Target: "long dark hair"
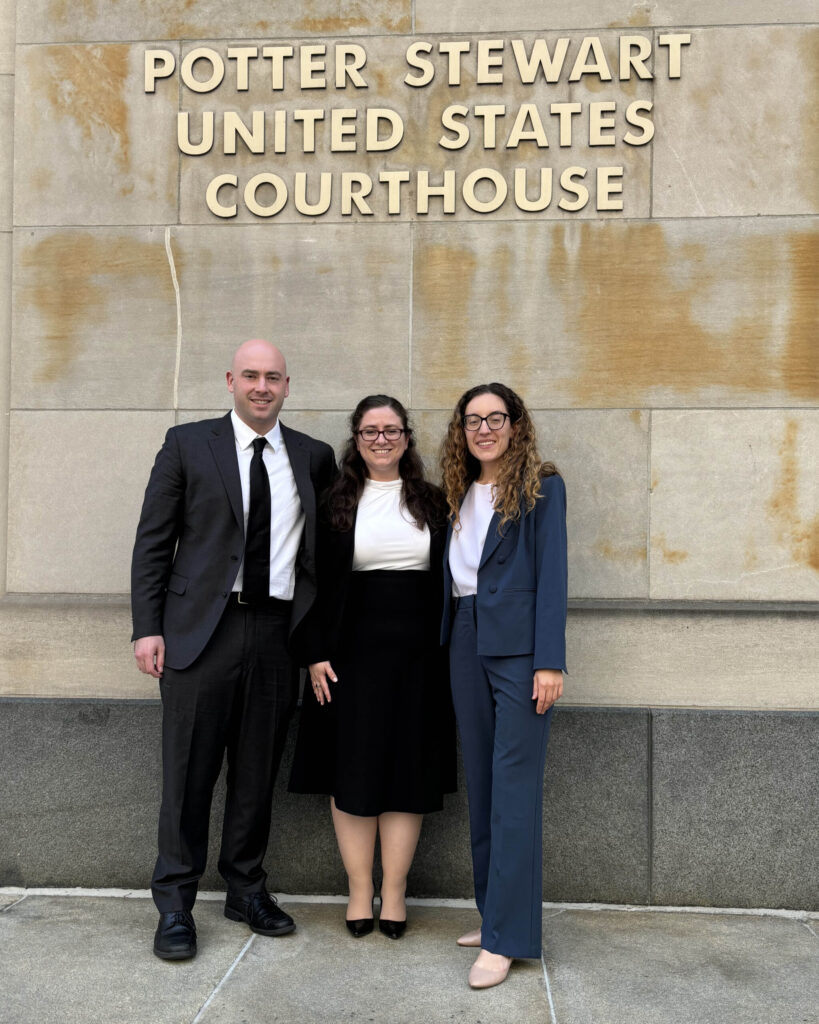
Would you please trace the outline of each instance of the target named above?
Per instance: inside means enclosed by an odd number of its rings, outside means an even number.
[[[356,436],[364,414],[373,409],[386,407],[396,413],[400,420],[408,443],[398,465],[399,476],[402,480],[402,503],[420,528],[441,526],[445,519],[445,504],[440,490],[425,480],[423,463],[417,451],[414,435],[409,423],[407,411],[397,399],[383,394],[366,396],[357,405],[350,418],[350,436],[345,444],[339,463],[340,473],[324,497],[325,514],[332,529],[345,532],[353,527],[356,511],[367,477],[366,466],[358,450]]]
[[[540,493],[541,477],[558,474],[555,465],[550,462],[542,462],[538,452],[534,425],[523,401],[510,387],[497,382],[472,387],[462,395],[455,408],[441,449],[441,464],[444,490],[453,522],[458,528],[460,504],[469,485],[480,476],[480,463],[468,450],[464,433],[463,418],[466,408],[475,397],[485,394],[495,395],[504,402],[513,430],[508,449],[501,458],[495,489],[495,509],[501,514],[501,525],[520,518],[522,512],[531,512]]]

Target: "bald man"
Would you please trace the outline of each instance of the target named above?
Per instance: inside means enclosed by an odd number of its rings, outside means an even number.
[[[158,678],[163,708],[163,791],[152,893],[160,915],[153,952],[162,959],[181,960],[196,954],[196,934],[192,910],[206,862],[212,792],[227,753],[227,793],[218,868],[228,887],[224,915],[263,935],[283,935],[296,925],[267,892],[262,864],[268,840],[273,787],[296,694],[296,675],[288,656],[288,642],[314,600],[316,497],[334,479],[335,463],[331,447],[283,425],[278,416],[290,388],[283,354],[266,340],[251,340],[240,346],[225,377],[235,408],[222,418],[179,425],[169,430],[149,477],[131,563],[134,654],[140,671]]]

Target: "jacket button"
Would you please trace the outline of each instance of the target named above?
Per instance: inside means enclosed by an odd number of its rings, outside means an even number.
[[[226,592],[222,592],[222,596],[223,598],[227,598],[228,597],[228,593]]]
[[[497,586],[493,585],[488,588],[489,592],[493,594],[497,592]]]
[[[506,560],[506,556],[499,556],[497,560],[498,564],[504,564]]]
[[[231,555],[230,558],[231,561],[235,562],[239,560],[237,555]]]

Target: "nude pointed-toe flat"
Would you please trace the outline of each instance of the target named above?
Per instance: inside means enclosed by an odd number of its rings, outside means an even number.
[[[468,980],[470,987],[474,989],[483,989],[495,986],[500,984],[506,980],[512,962],[512,958],[507,958],[507,962],[504,967],[494,970],[481,967],[476,964],[473,965],[469,973]]]
[[[481,929],[479,928],[459,937],[456,941],[459,946],[466,947],[480,947],[481,943]]]

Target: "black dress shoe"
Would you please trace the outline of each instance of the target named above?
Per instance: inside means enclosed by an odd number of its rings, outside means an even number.
[[[345,921],[347,927],[350,932],[355,938],[359,938],[371,933],[374,929],[374,917],[369,918],[350,920]]]
[[[186,910],[160,913],[159,923],[155,934],[153,951],[157,957],[167,960],[181,960],[194,957],[197,951],[196,938],[196,929],[191,912]]]
[[[379,930],[385,935],[391,939],[400,939],[403,935],[406,929],[407,921],[395,921],[379,918]]]
[[[224,912],[225,917],[234,921],[243,921],[256,933],[268,936],[280,936],[294,931],[296,926],[292,918],[279,907],[275,897],[263,890],[246,896],[227,894]]]

